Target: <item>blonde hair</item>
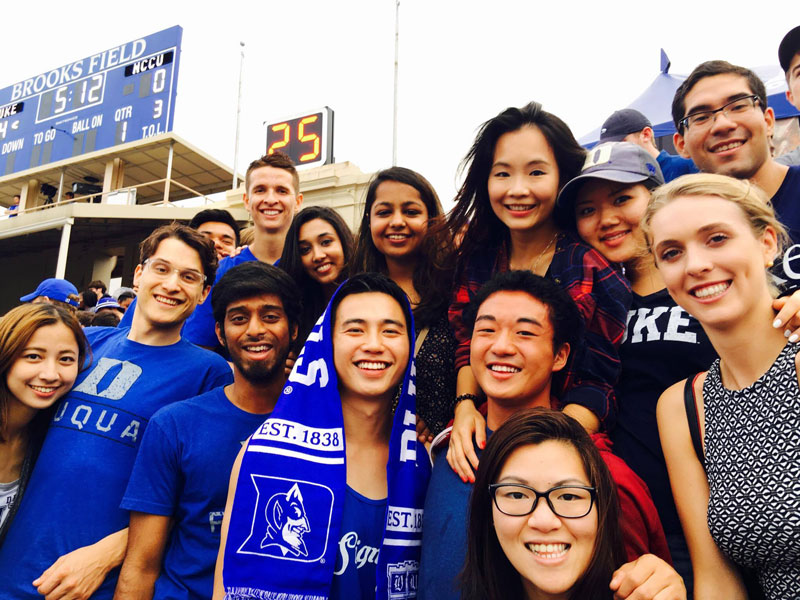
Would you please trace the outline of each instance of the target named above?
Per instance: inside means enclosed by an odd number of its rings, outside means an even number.
[[[654,190],[646,212],[641,224],[648,248],[652,252],[652,235],[651,222],[657,212],[669,203],[683,197],[713,196],[736,204],[741,210],[755,237],[760,238],[769,226],[776,232],[778,248],[777,256],[781,254],[790,240],[785,228],[778,220],[765,192],[747,180],[742,180],[722,175],[700,173],[682,176]]]

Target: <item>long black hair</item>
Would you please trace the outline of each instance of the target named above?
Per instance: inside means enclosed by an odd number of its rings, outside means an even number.
[[[443,227],[437,226],[443,219],[443,212],[440,201],[433,187],[424,176],[410,169],[402,167],[392,167],[376,173],[367,188],[364,210],[357,234],[351,273],[372,272],[388,273],[385,257],[375,246],[372,237],[370,223],[371,209],[375,201],[378,188],[382,182],[392,181],[408,185],[417,191],[428,212],[428,230],[421,247],[421,255],[413,274],[413,285],[421,300],[414,310],[416,326],[420,328],[430,326],[442,313],[451,295],[452,278],[444,265],[443,256],[445,252]]]
[[[329,297],[322,288],[321,284],[310,276],[302,263],[299,246],[299,234],[303,225],[315,219],[320,219],[330,224],[339,239],[343,251],[344,265],[337,282],[342,282],[348,278],[350,265],[353,255],[353,235],[343,218],[333,209],[323,206],[308,206],[296,214],[287,232],[279,265],[296,283],[301,292],[303,300],[303,312],[300,322],[298,340],[301,345],[326,307]]]
[[[618,520],[618,502],[615,484],[606,465],[588,434],[578,422],[561,412],[542,408],[520,410],[510,417],[489,439],[479,465],[470,501],[467,556],[461,576],[463,600],[501,600],[524,597],[521,576],[507,558],[498,540],[493,523],[492,499],[489,490],[489,485],[496,482],[506,461],[515,449],[528,445],[537,445],[547,441],[558,441],[569,445],[577,451],[591,486],[596,490],[597,531],[592,557],[585,571],[568,593],[571,600],[610,600],[613,594],[608,588],[613,572],[626,560]]]
[[[477,252],[496,248],[507,241],[508,229],[495,214],[490,204],[488,193],[488,181],[494,158],[495,147],[501,136],[528,126],[537,128],[546,139],[555,157],[559,175],[559,189],[579,173],[585,161],[585,151],[577,141],[566,123],[556,116],[542,109],[541,103],[531,102],[522,108],[510,107],[482,125],[472,146],[460,166],[460,170],[467,173],[464,181],[456,196],[455,206],[448,216],[447,225],[454,240],[463,235],[456,257],[460,266],[468,257]]]

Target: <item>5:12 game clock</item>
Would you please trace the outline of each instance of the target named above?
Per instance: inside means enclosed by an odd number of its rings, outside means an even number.
[[[172,130],[182,29],[179,25],[120,45],[24,80],[0,90],[0,177],[68,158],[165,133]]]

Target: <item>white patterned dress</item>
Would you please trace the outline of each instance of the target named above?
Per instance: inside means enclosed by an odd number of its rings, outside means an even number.
[[[719,360],[714,362],[703,385],[705,413],[705,454],[710,493],[707,518],[710,532],[718,547],[737,564],[754,569],[767,598],[777,600],[800,598],[800,388],[794,360],[800,345],[787,344],[768,371],[749,387],[738,391],[724,389],[720,374]]]

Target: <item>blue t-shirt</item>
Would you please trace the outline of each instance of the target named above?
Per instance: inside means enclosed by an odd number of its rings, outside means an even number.
[[[700,171],[690,158],[689,159],[670,154],[663,149],[657,157],[657,159],[666,183],[686,174],[697,173]]]
[[[473,486],[469,483],[464,483],[461,479],[450,467],[446,459],[447,446],[437,452],[425,501],[423,517],[423,533],[419,577],[418,600],[459,600],[461,596],[458,578],[466,559],[469,501]],[[479,459],[482,452],[478,447],[474,446]],[[487,436],[491,433],[487,427]]]
[[[371,600],[375,598],[376,590],[376,571],[378,556],[383,539],[387,505],[387,499],[377,500],[367,498],[348,486],[344,503],[341,529],[336,561],[330,595],[330,600]]]
[[[222,358],[182,340],[169,346],[148,346],[127,339],[128,329],[98,327],[84,330],[92,348],[92,364],[80,374],[72,391],[61,401],[48,432],[18,512],[0,552],[0,598],[42,600],[31,582],[64,554],[93,543],[128,526],[128,513],[119,507],[148,420],[159,409],[169,403],[194,396],[233,381],[230,368]],[[113,569],[93,598],[112,598],[119,569]]]
[[[181,334],[192,343],[209,348],[215,348],[219,343],[215,331],[215,325],[209,292],[206,301],[197,305],[193,313],[186,322]],[[240,264],[258,260],[247,246],[238,255],[224,258],[219,264],[216,274],[215,283],[230,269]]]
[[[173,517],[173,524],[163,561],[161,573],[155,585],[154,599],[204,599],[212,597],[214,569],[220,542],[220,529],[227,496],[230,473],[241,446],[269,415],[245,412],[230,402],[221,387],[194,398],[171,404],[158,411],[151,419],[141,444],[121,506],[128,510]]]
[[[137,304],[138,298],[135,297],[131,303],[128,306],[122,316],[118,325],[118,328],[130,328],[132,325],[134,311]]]

